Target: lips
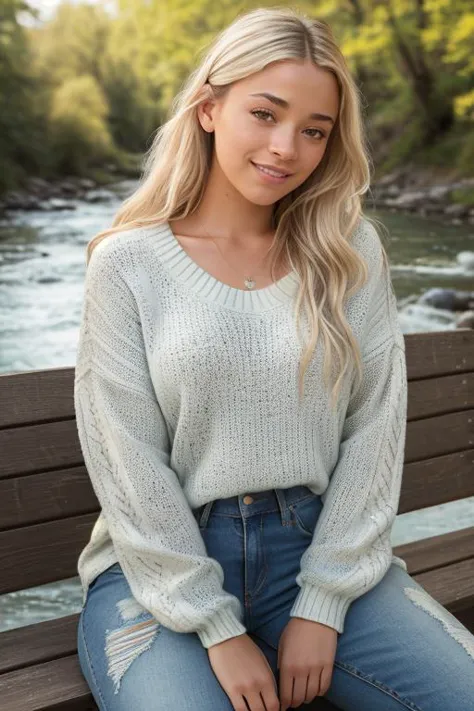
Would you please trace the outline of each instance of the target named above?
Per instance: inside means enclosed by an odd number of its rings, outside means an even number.
[[[279,169],[264,165],[265,164],[258,164],[252,161],[251,161],[255,166],[260,168],[266,171],[269,171],[269,173],[274,175],[277,177],[287,177],[291,175],[291,173],[285,172],[283,172]]]

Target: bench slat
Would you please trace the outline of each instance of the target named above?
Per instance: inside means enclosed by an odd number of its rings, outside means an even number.
[[[5,454],[0,465],[0,480],[14,476],[42,472],[49,470],[83,465],[84,463],[79,441],[75,418],[67,420],[8,429],[0,430],[0,451]]]
[[[454,614],[459,610],[472,609],[474,606],[474,588],[473,584],[474,576],[474,559],[469,559],[442,568],[437,570],[432,570],[421,574],[415,577],[417,581],[424,588],[439,602],[450,610]]]
[[[0,637],[0,675],[36,664],[42,663],[73,654],[77,653],[77,627],[80,613],[70,615],[1,632]]]
[[[415,576],[448,565],[474,557],[474,526],[463,529],[430,537],[425,539],[397,546],[393,548],[395,555],[399,556],[406,562],[410,575]]]
[[[412,421],[474,408],[474,372],[410,381],[408,385],[408,397],[407,420]]]
[[[75,419],[57,422],[28,426],[0,431],[0,451],[7,453],[1,464],[0,479],[61,468],[84,465]],[[474,443],[474,408],[458,412],[454,412],[408,422],[405,451],[405,464],[464,450]]]
[[[50,472],[0,480],[0,531],[88,513],[100,513],[100,507],[90,482],[87,470],[84,466]],[[474,476],[473,478],[474,449],[422,461],[405,464],[399,507],[400,514],[450,501],[474,496]]]
[[[407,369],[408,380],[415,380],[474,371],[474,329],[457,329],[453,331],[442,331],[408,334],[404,335],[406,351]]]
[[[6,593],[69,578],[77,575],[77,559],[84,545],[89,539],[92,528],[97,518],[97,514],[86,514],[84,515],[12,530],[0,533],[0,594]]]
[[[474,408],[463,412],[459,412],[408,422],[407,429],[405,451],[405,463],[437,457],[447,454],[465,451],[467,446],[474,444]]]
[[[464,451],[436,457],[422,461],[405,464],[403,472],[402,486],[399,504],[398,513],[400,514],[474,496],[474,448]]]
[[[0,401],[2,405],[0,412],[0,428],[38,423],[54,419],[65,419],[74,417],[74,400],[73,395],[75,368],[70,366],[51,369],[35,370],[16,373],[5,373],[0,375]]]
[[[49,709],[56,711],[97,711],[97,707],[89,690],[80,668],[77,654],[23,669],[0,676],[0,694],[2,711],[42,711]]]
[[[73,390],[75,367],[62,367],[60,368],[8,373],[0,375],[0,400],[3,406],[0,412],[0,428],[38,423],[54,419],[73,418],[74,413]],[[408,381],[474,372],[474,331],[470,329],[457,329],[453,331],[440,331],[408,334],[404,335],[406,350]]]
[[[3,573],[0,579],[0,594],[77,576],[77,559],[82,549],[88,541],[99,511],[0,532],[0,565]],[[459,555],[464,556],[464,546],[469,544],[463,539],[468,538],[468,533],[456,531],[419,542],[397,547],[396,551],[401,550],[400,556],[408,562],[412,555],[412,550],[424,551],[418,558],[424,565],[433,558],[428,556],[428,551],[439,548],[442,542],[445,547],[445,555],[459,561]],[[469,480],[472,467],[468,458],[464,477]],[[421,471],[419,482],[420,496],[422,496],[423,476]],[[420,569],[414,561],[412,570],[417,573]],[[447,548],[450,540],[449,535],[455,543]],[[442,495],[442,482],[439,489]],[[440,558],[440,563],[446,560]]]
[[[85,466],[2,480],[0,480],[0,531],[8,529],[82,514],[95,512],[99,513],[100,505],[95,495]]]

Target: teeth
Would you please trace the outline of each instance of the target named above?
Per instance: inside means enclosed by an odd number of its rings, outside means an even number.
[[[257,164],[256,164],[259,169],[263,172],[275,177],[285,177],[286,174],[284,174],[278,173],[264,167]]]

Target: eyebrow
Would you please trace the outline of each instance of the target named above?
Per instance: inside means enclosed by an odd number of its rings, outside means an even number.
[[[256,93],[250,94],[250,96],[257,96],[267,98],[271,102],[275,104],[284,108],[289,108],[289,103],[285,100],[270,93],[266,92]],[[313,113],[309,115],[310,119],[325,121],[329,122],[334,125],[334,119],[327,115],[319,113]]]

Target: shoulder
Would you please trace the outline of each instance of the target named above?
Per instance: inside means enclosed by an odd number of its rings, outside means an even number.
[[[107,235],[95,243],[91,253],[88,266],[97,265],[104,266],[111,263],[118,263],[129,255],[131,246],[135,243],[143,238],[143,230],[140,228],[128,228],[130,229],[116,231]]]
[[[90,279],[96,276],[113,278],[115,276],[127,282],[132,281],[138,270],[138,265],[150,264],[149,254],[150,246],[150,230],[143,227],[136,227],[116,231],[107,235],[97,242],[93,248],[87,266],[87,278]]]

